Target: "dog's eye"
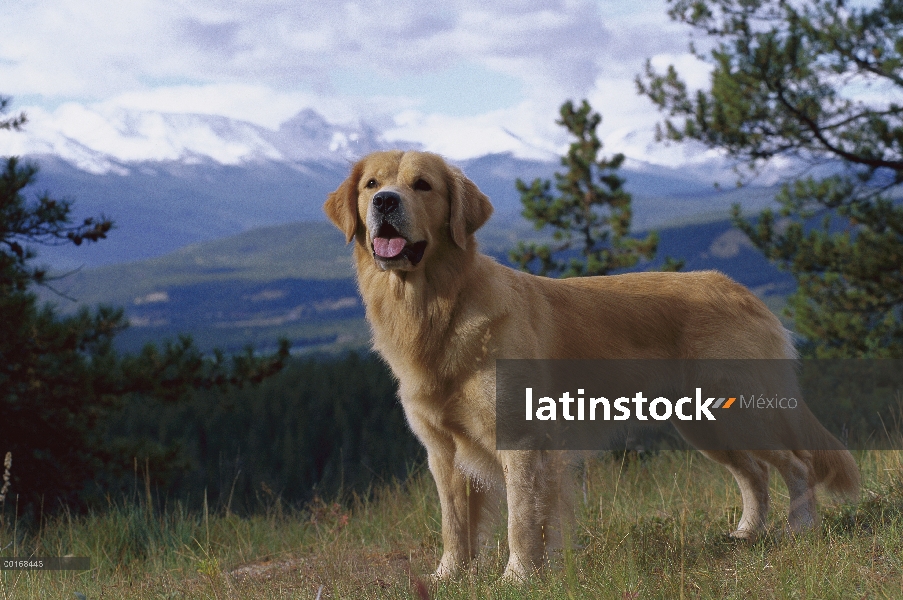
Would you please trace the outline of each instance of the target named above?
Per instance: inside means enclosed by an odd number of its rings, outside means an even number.
[[[377,181],[372,178],[368,180],[365,187],[371,189],[377,187]]]
[[[418,179],[413,186],[414,189],[420,191],[430,191],[432,188],[430,184],[426,181],[422,179]]]

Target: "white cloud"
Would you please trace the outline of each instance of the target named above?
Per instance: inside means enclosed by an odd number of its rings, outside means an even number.
[[[661,53],[651,57],[650,61],[652,66],[657,72],[663,73],[672,64],[691,91],[708,87],[713,66],[688,53]]]
[[[457,160],[493,153],[510,152],[522,157],[547,160],[556,156],[566,136],[554,123],[554,111],[544,111],[532,102],[525,102],[513,108],[494,111],[473,117],[452,117],[434,114],[425,114],[415,111],[407,111],[397,115],[395,126],[387,130],[384,135],[388,140],[411,141],[421,144],[423,148]]]
[[[140,85],[143,79],[165,70],[171,50],[167,43],[167,3],[144,0],[116,3],[97,0],[57,0],[50,2],[26,1],[4,5],[4,18],[0,24],[0,77],[5,86],[4,93],[99,98]]]
[[[303,109],[312,108],[334,123],[351,123],[361,119],[388,130],[393,139],[414,141],[457,159],[500,150],[545,157],[564,148],[565,136],[553,122],[564,99],[589,97],[604,116],[605,135],[652,126],[658,115],[648,103],[636,96],[632,80],[646,56],[664,57],[684,66],[685,31],[667,19],[665,2],[559,0],[488,2],[473,0],[452,0],[432,8],[406,1],[369,0],[328,3],[317,0],[131,0],[123,4],[104,0],[21,0],[7,9],[0,25],[0,92],[24,98],[40,140],[73,139],[88,149],[115,148],[113,155],[123,160],[171,156],[195,149],[236,161],[242,152],[227,145],[218,152],[206,132],[188,129],[180,142],[162,128],[148,113],[218,115],[272,129]],[[447,88],[455,73],[468,68],[481,71],[468,84],[487,87],[467,95],[468,110],[461,116],[443,108],[456,97]],[[133,133],[123,133],[125,113],[142,115]],[[508,79],[504,91],[492,84],[492,73]],[[392,86],[393,81],[422,84]]]
[[[490,3],[473,0],[453,0],[431,10],[412,3],[375,0],[339,4],[310,0],[268,0],[167,2],[147,0],[113,3],[108,0],[58,0],[39,2],[25,0],[7,11],[0,28],[0,80],[13,83],[7,92],[99,100],[115,95],[150,90],[164,83],[264,85],[278,91],[328,93],[331,71],[344,68],[371,70],[397,77],[449,68],[465,60],[518,77],[537,92],[550,88],[576,94],[592,85],[607,48],[620,39],[613,31],[613,19],[606,20],[602,7],[586,0]]]
[[[237,83],[169,86],[140,92],[126,92],[103,102],[101,106],[112,108],[116,107],[141,111],[153,111],[167,113],[186,113],[216,115],[247,121],[274,129],[304,108],[318,104],[316,96],[303,92],[278,92],[266,86]]]

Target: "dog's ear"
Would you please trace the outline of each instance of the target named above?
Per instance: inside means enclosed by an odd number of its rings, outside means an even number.
[[[333,192],[329,195],[323,207],[326,214],[329,218],[346,236],[346,243],[353,239],[358,225],[358,209],[357,205],[358,195],[357,187],[362,174],[363,166],[359,161],[353,168],[348,178]]]
[[[466,247],[467,238],[482,226],[489,218],[493,212],[493,208],[487,196],[457,168],[450,167],[450,183],[449,187],[450,201],[450,215],[449,224],[452,239],[456,245],[463,249]]]

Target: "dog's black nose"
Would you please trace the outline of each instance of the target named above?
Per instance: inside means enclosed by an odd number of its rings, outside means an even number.
[[[389,191],[381,191],[374,195],[372,200],[373,206],[377,211],[383,214],[388,214],[394,211],[398,206],[400,202],[400,196],[398,193]]]

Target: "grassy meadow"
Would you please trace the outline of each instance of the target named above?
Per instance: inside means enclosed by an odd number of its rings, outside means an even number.
[[[84,516],[60,515],[26,531],[12,518],[3,522],[0,536],[5,556],[90,556],[91,572],[4,571],[0,576],[0,599],[88,598],[220,599],[345,598],[894,598],[903,597],[903,451],[875,451],[858,453],[864,484],[860,502],[849,505],[821,496],[821,527],[800,537],[783,532],[781,519],[787,508],[786,490],[777,475],[772,478],[773,509],[771,534],[754,543],[733,541],[725,535],[739,519],[740,496],[728,472],[694,452],[666,451],[641,459],[609,455],[587,463],[581,472],[574,550],[565,553],[554,568],[519,588],[496,582],[507,559],[504,527],[498,525],[475,565],[455,581],[435,585],[426,576],[436,564],[441,550],[439,505],[430,474],[421,468],[404,483],[382,486],[366,498],[350,497],[337,502],[318,500],[302,508],[288,508],[269,490],[261,490],[259,514],[241,518],[221,506],[190,514],[176,502],[161,507],[149,488],[128,503],[111,503],[105,511]]]

